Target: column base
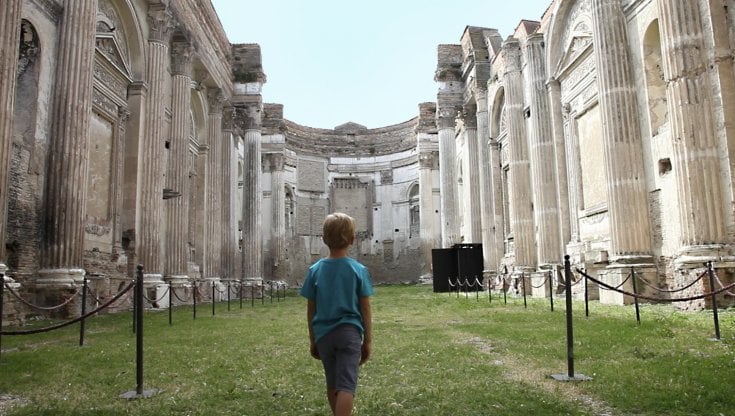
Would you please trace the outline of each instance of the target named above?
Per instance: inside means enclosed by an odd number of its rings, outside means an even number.
[[[4,274],[6,273],[8,269],[7,265],[2,262],[0,262],[0,273]]]
[[[160,285],[165,283],[163,279],[163,275],[158,273],[144,273],[143,276],[144,286],[147,287]]]
[[[33,283],[34,287],[41,289],[67,289],[74,288],[82,284],[85,276],[85,270],[76,268],[72,269],[63,269],[43,269],[38,272],[38,276]]]
[[[658,296],[658,293],[643,283],[643,281],[654,287],[659,287],[658,271],[653,263],[636,263],[632,262],[627,264],[617,262],[615,264],[608,266],[606,272],[600,275],[599,280],[611,286],[630,293],[636,293],[654,297]],[[600,303],[605,304],[626,305],[635,303],[635,298],[615,291],[600,287],[599,290],[599,299]],[[636,284],[636,290],[634,291],[632,272],[635,272]],[[649,302],[645,300],[639,300],[639,302]],[[638,260],[644,260],[640,257],[637,257]]]
[[[732,246],[724,244],[712,244],[706,245],[687,246],[680,249],[673,262],[674,269],[679,270],[683,270],[699,268],[711,261],[715,263],[721,264],[725,263],[724,267],[731,267],[727,263],[735,264],[735,257],[732,253]]]

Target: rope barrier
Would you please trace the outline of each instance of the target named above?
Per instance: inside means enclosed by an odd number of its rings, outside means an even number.
[[[608,289],[616,291],[622,294],[637,298],[643,299],[656,302],[683,302],[697,300],[710,296],[719,294],[735,287],[735,282],[721,289],[716,291],[695,296],[671,299],[657,298],[649,296],[637,294],[622,290],[613,288],[613,287],[602,282],[590,276],[578,269],[576,271],[595,283]]]
[[[165,298],[169,291],[169,287],[167,287],[167,288],[161,296],[161,297],[155,300],[153,300],[149,298],[144,294],[143,296],[144,300],[145,300],[151,304],[157,304],[163,300]]]
[[[703,271],[695,280],[688,284],[680,288],[676,289],[663,289],[652,285],[643,279],[637,280],[641,282],[646,286],[650,288],[659,292],[666,293],[675,293],[686,290],[691,287],[698,282],[707,274],[707,270]]]
[[[716,271],[713,270],[715,278],[718,284],[721,288],[725,286],[724,285],[719,278],[719,277],[716,272]],[[725,294],[729,296],[735,297],[735,293],[728,291],[726,291]]]
[[[108,307],[117,300],[124,294],[131,290],[135,285],[135,281],[129,283],[127,287],[117,294],[112,298],[99,307],[72,320],[53,325],[48,327],[30,330],[0,331],[0,335],[26,335],[47,332],[65,327],[87,318],[95,314]]]
[[[24,299],[19,295],[4,281],[4,286],[9,290],[12,295],[22,303],[31,308],[39,310],[51,311],[59,309],[65,306],[71,302],[76,296],[80,294],[80,287],[76,287],[76,292],[70,297],[59,305],[51,307],[44,307],[33,304],[29,302]]]
[[[175,288],[172,287],[171,290],[172,293],[177,300],[182,303],[186,303],[188,301],[179,297],[179,296],[176,292]]]
[[[541,288],[545,286],[548,280],[548,276],[545,275],[543,280],[542,283],[538,286],[534,286],[532,283],[531,286],[533,289],[537,289]]]

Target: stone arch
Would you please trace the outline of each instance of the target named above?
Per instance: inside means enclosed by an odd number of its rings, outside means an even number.
[[[408,186],[407,198],[409,207],[409,238],[420,238],[420,190],[418,181],[415,181]]]
[[[127,53],[127,62],[130,76],[135,80],[142,80],[145,78],[146,62],[146,56],[145,38],[140,21],[131,0],[99,0],[98,6],[99,14],[105,15],[105,18],[115,25],[114,30],[120,42],[125,45],[125,49]],[[107,16],[113,13],[116,16]],[[111,13],[105,13],[110,10]]]
[[[571,42],[568,34],[578,27],[579,22],[583,22],[588,19],[583,15],[591,15],[590,0],[560,0],[556,3],[545,41],[547,46],[546,50],[547,66],[547,77],[556,77],[560,70],[567,50]]]
[[[668,114],[667,105],[666,84],[662,64],[662,58],[661,41],[658,20],[657,18],[649,24],[644,33],[642,46],[643,52],[643,64],[644,76],[646,87],[647,105],[651,135],[652,137],[657,135],[661,127],[667,122]]]

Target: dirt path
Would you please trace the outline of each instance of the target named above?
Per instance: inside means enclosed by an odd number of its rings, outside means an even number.
[[[502,375],[506,379],[528,385],[533,388],[541,390],[566,401],[580,403],[587,408],[596,416],[618,416],[622,414],[613,411],[611,407],[599,399],[582,392],[578,387],[578,382],[562,382],[549,378],[548,370],[544,370],[532,366],[526,361],[522,360],[518,357],[505,353],[501,354],[494,349],[491,341],[474,335],[460,332],[449,333],[456,343],[473,346],[479,351],[487,355],[493,364],[499,366],[503,369]]]

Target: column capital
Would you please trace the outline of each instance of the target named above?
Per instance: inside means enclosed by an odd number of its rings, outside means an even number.
[[[419,155],[419,169],[438,169],[438,156],[439,158],[438,152],[434,151],[422,151]]]
[[[207,92],[207,98],[209,106],[209,114],[222,114],[224,102],[224,95],[221,89],[217,88],[213,88]]]
[[[454,106],[448,106],[444,107],[439,107],[437,110],[437,117],[438,125],[439,129],[454,129],[456,122],[456,117],[460,114],[461,108]]]
[[[252,104],[238,105],[235,107],[234,118],[234,123],[244,131],[251,130],[260,130],[262,127],[262,105],[259,103],[250,103]]]
[[[521,69],[521,46],[519,41],[516,38],[510,37],[502,43],[501,52],[505,64],[504,69],[505,74],[512,72],[519,72]]]
[[[461,115],[466,129],[477,129],[477,106],[474,104],[463,105],[462,113]]]
[[[171,58],[172,74],[184,76],[191,78],[193,74],[192,65],[195,52],[194,46],[189,41],[173,41],[171,51]]]
[[[149,30],[149,41],[157,42],[166,44],[168,42],[173,26],[173,17],[167,1],[163,1],[153,3],[149,6],[147,18],[150,27]]]

